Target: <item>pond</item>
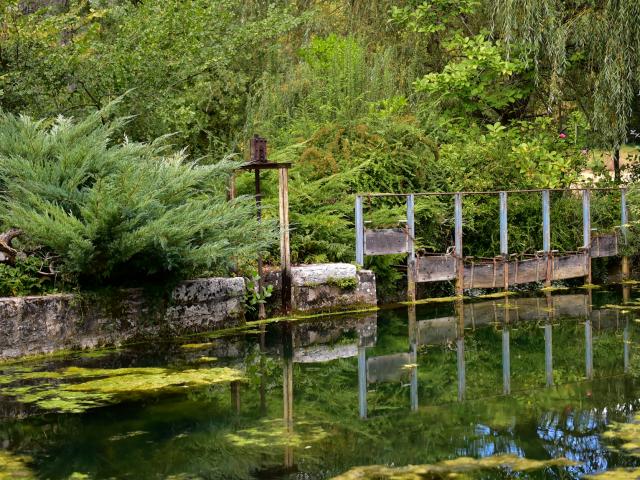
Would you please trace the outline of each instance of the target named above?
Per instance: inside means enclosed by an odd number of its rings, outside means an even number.
[[[1,363],[0,392],[0,479],[296,479],[585,478],[639,478],[640,470],[640,356],[638,351],[640,299],[626,286],[623,304],[621,290],[584,290],[466,302],[462,304],[438,303],[392,309],[354,316],[340,315],[290,321],[253,323],[239,329],[179,339],[175,341]]]

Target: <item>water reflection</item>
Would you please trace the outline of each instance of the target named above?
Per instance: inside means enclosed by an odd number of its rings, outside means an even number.
[[[535,459],[566,457],[582,463],[565,471],[548,473],[556,478],[576,478],[614,465],[633,464],[608,450],[600,435],[610,422],[627,420],[639,409],[640,386],[630,373],[636,371],[637,358],[631,343],[639,334],[633,311],[591,305],[614,303],[601,293],[512,298],[391,310],[358,317],[333,317],[307,322],[285,322],[261,326],[248,336],[217,339],[202,351],[174,350],[161,360],[206,368],[196,362],[199,357],[217,357],[217,365],[246,370],[247,380],[181,396],[92,410],[83,416],[54,416],[5,424],[0,430],[0,440],[12,451],[34,455],[39,478],[66,479],[73,471],[99,472],[94,478],[254,478],[329,478],[357,465],[376,463],[400,465],[431,463],[460,456],[480,457],[508,453]],[[126,366],[126,357],[119,357],[103,367]]]

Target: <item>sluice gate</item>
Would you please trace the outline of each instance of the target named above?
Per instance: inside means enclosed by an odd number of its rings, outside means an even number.
[[[484,289],[497,288],[508,290],[510,286],[535,282],[540,282],[550,287],[552,281],[584,277],[586,283],[591,283],[591,259],[619,256],[627,240],[628,214],[626,192],[624,188],[578,188],[522,190],[482,192],[431,192],[404,194],[382,193],[357,194],[355,202],[356,263],[363,266],[365,256],[408,254],[407,272],[409,301],[414,301],[416,283],[450,281],[455,281],[457,295],[462,295],[465,289],[480,288]],[[465,195],[499,196],[500,242],[500,254],[492,258],[476,258],[463,255],[463,199]],[[444,253],[417,253],[415,227],[415,198],[423,196],[444,196],[453,198],[454,208],[454,243]],[[508,209],[508,198],[510,194],[540,194],[541,200],[542,250],[527,254],[513,254],[509,252]],[[551,192],[569,192],[581,196],[582,210],[582,245],[577,245],[575,251],[558,251],[551,248]],[[366,229],[362,201],[375,197],[406,198],[406,226],[401,228]],[[620,226],[612,233],[594,235],[591,223],[591,196],[593,191],[608,192],[620,192]],[[623,256],[622,271],[624,277],[628,276],[628,260]]]

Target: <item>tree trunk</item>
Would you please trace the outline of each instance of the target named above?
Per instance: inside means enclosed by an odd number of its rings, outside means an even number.
[[[614,148],[613,157],[614,180],[617,183],[621,183],[620,159],[620,151],[619,147]]]
[[[18,255],[18,251],[12,247],[12,241],[23,233],[22,230],[15,228],[11,228],[11,229],[1,234],[0,233],[0,260],[11,264],[15,263],[16,257]]]

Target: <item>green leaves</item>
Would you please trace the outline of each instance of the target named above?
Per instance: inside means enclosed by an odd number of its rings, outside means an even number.
[[[60,257],[62,271],[85,284],[119,284],[172,277],[178,278],[205,273],[227,273],[233,261],[241,264],[267,248],[275,236],[272,223],[257,224],[253,204],[249,199],[240,198],[228,203],[225,197],[225,182],[234,164],[227,161],[205,166],[188,161],[183,152],[166,156],[163,146],[114,142],[111,138],[119,122],[101,121],[108,112],[102,111],[76,123],[60,118],[51,126],[4,114],[0,118],[0,174],[5,184],[5,193],[0,206],[0,217],[4,224],[20,227],[31,241]]]

